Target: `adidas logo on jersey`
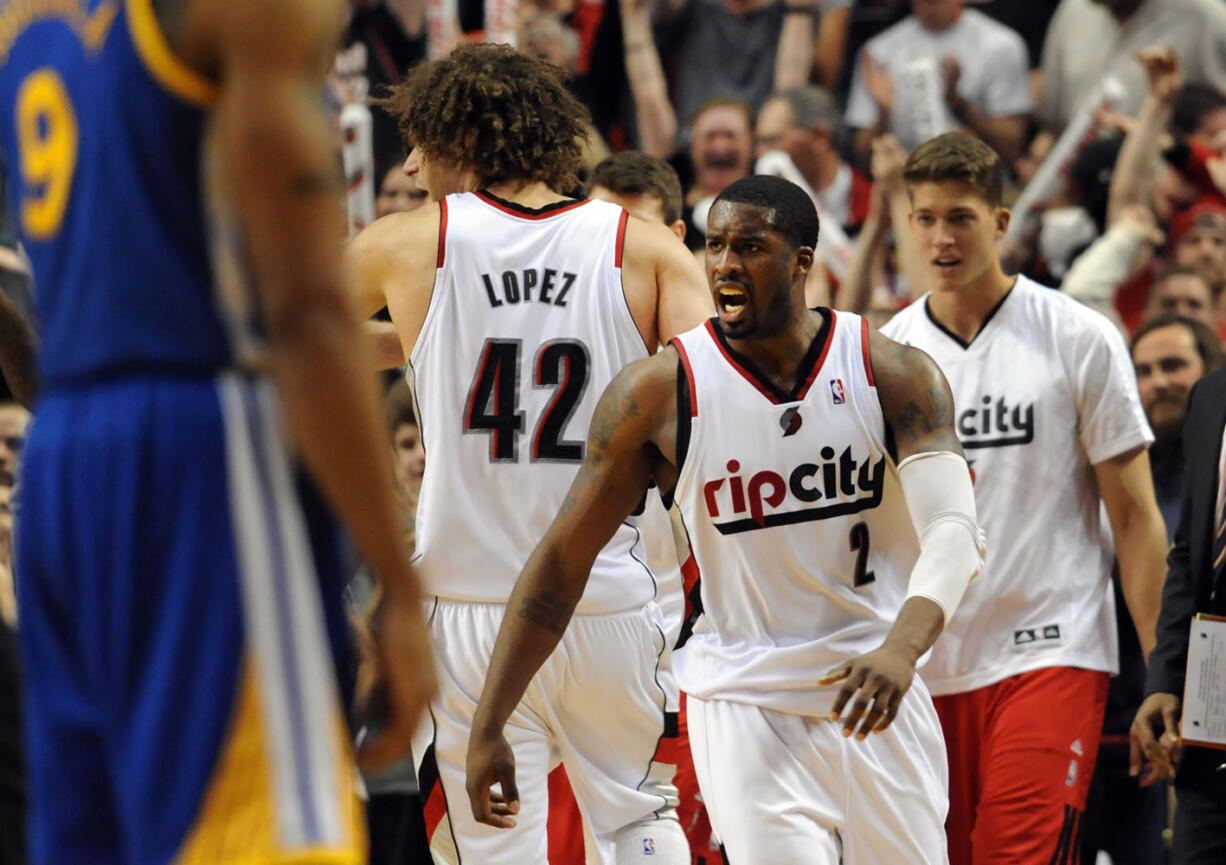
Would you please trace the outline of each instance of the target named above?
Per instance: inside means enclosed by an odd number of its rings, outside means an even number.
[[[707,511],[718,531],[725,535],[846,515],[876,507],[881,502],[885,473],[885,457],[857,462],[848,446],[837,458],[833,447],[826,446],[820,452],[823,463],[802,463],[784,476],[770,469],[757,472],[747,479],[740,475],[741,463],[734,459],[726,462],[730,476],[706,482],[703,489]],[[822,501],[818,507],[794,507]]]
[[[1009,406],[1003,397],[984,396],[981,400],[981,407],[968,409],[958,413],[957,430],[963,447],[969,449],[1000,447],[1029,444],[1034,439],[1034,404]]]

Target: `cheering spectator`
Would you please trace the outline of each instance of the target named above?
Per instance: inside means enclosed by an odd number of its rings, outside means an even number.
[[[962,127],[985,140],[1009,163],[1018,155],[1032,105],[1028,87],[1028,67],[1025,44],[1019,35],[974,9],[964,9],[962,0],[912,0],[913,14],[868,42],[864,47],[853,80],[846,117],[848,125],[857,128],[856,155],[866,163],[871,139],[890,130],[908,150],[943,132]]]
[[[872,181],[843,161],[839,148],[843,130],[841,114],[829,92],[815,86],[798,86],[778,93],[765,103],[759,113],[755,130],[757,157],[771,150],[785,150],[816,195],[822,210],[852,234],[858,232],[867,215]]]
[[[705,247],[706,212],[712,199],[728,185],[750,173],[753,146],[751,109],[748,104],[734,99],[715,98],[701,106],[693,118],[690,154],[694,172],[694,183],[687,192],[683,214],[687,225],[686,242],[690,249],[699,250]]]
[[[1042,66],[1042,93],[1038,112],[1044,127],[1057,134],[1065,127],[1086,98],[1108,74],[1123,86],[1125,96],[1114,104],[1117,110],[1135,115],[1147,93],[1145,73],[1135,54],[1153,45],[1171,45],[1189,81],[1226,88],[1226,5],[1219,0],[1063,0],[1051,21],[1044,46]]]

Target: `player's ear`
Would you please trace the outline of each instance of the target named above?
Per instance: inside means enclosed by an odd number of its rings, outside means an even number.
[[[815,253],[811,247],[801,246],[796,249],[794,253],[794,266],[800,274],[807,274],[812,268],[814,264]]]

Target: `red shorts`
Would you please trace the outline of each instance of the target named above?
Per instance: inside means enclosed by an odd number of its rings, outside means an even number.
[[[1075,865],[1079,857],[1079,823],[1093,774],[1102,727],[1109,677],[1106,673],[1068,667],[1054,667],[1021,674],[975,691],[933,698],[944,732],[950,767],[950,806],[947,827],[950,865]]]

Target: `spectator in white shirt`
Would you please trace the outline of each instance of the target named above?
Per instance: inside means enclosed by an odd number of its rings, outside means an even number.
[[[852,83],[846,118],[848,125],[857,128],[856,151],[863,161],[873,137],[891,131],[908,151],[941,132],[962,128],[980,137],[1010,163],[1019,153],[1032,103],[1028,87],[1027,49],[1020,35],[973,9],[964,9],[962,0],[912,0],[913,14],[869,41],[863,48]]]

